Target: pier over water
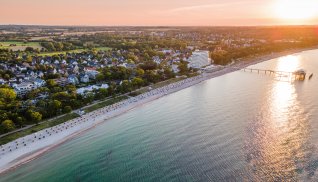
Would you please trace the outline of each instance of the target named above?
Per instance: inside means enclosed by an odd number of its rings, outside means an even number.
[[[241,69],[245,72],[248,72],[262,74],[270,75],[275,76],[281,78],[288,78],[292,81],[294,80],[298,80],[302,81],[306,79],[306,71],[305,71],[301,69],[293,72],[281,71],[271,70],[265,69],[249,68],[248,68]]]

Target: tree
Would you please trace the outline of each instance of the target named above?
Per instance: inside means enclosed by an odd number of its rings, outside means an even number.
[[[2,129],[6,132],[7,132],[11,131],[15,129],[15,125],[14,125],[13,121],[9,120],[6,120],[2,122],[1,125]]]
[[[27,116],[31,121],[32,122],[38,124],[42,119],[42,114],[38,113],[40,112],[35,112],[31,110],[28,110],[27,112]]]
[[[33,47],[26,47],[25,50],[27,52],[34,52],[35,51]]]
[[[14,90],[9,88],[0,88],[0,101],[5,102],[10,102],[16,99],[16,94]]]
[[[105,78],[104,74],[98,74],[96,77],[96,81],[99,82],[101,82],[105,80]]]
[[[12,77],[8,74],[5,74],[3,78],[6,80],[8,80]]]
[[[106,97],[107,97],[108,93],[108,90],[104,88],[100,88],[100,89],[96,91],[95,95],[95,99],[100,100],[98,99],[102,99]]]
[[[166,78],[170,78],[168,79],[173,78],[175,77],[175,73],[171,70],[173,69],[165,68],[164,71],[164,76],[165,74]]]
[[[64,113],[68,113],[72,112],[72,107],[70,106],[65,106],[63,110]]]
[[[52,88],[57,85],[55,81],[52,79],[50,79],[46,81],[47,86],[50,88]]]
[[[121,89],[123,93],[131,92],[132,90],[132,88],[130,82],[127,80],[123,80],[121,85]]]
[[[54,100],[49,102],[49,106],[50,112],[48,113],[52,113],[50,114],[54,115],[61,110],[62,106],[62,103],[61,102],[57,100]]]
[[[76,86],[74,85],[67,85],[66,88],[69,93],[73,93],[76,92]]]
[[[178,67],[179,71],[180,69],[180,74],[187,74],[189,72],[188,63],[184,61],[181,61]]]
[[[33,58],[31,57],[33,56],[28,55],[25,60],[27,61],[25,62],[31,63]]]
[[[144,74],[145,73],[143,69],[139,68],[137,68],[136,71],[137,76],[142,77]]]
[[[136,77],[132,80],[132,83],[133,87],[137,88],[141,88],[139,87],[143,86],[144,82],[143,79]]]

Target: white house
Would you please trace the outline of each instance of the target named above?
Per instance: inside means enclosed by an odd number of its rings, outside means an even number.
[[[77,89],[77,94],[83,95],[88,92],[93,92],[91,91],[97,90],[102,88],[106,89],[110,87],[109,86],[108,84],[103,84],[100,86],[94,85],[81,88]]]
[[[37,86],[30,82],[24,82],[20,84],[15,84],[13,87],[15,91],[18,96],[23,96],[27,94],[28,92],[32,91],[32,90],[37,88]]]
[[[109,86],[108,84],[103,84],[99,87],[102,88],[106,89],[110,87]]]
[[[157,64],[161,64],[162,61],[159,56],[154,56],[153,59],[153,61],[157,63]]]
[[[92,92],[94,90],[98,90],[100,87],[93,85],[91,86],[89,86],[77,89],[77,94],[83,95],[88,92]]]
[[[6,81],[4,79],[0,78],[0,83],[1,85],[6,83]]]
[[[194,68],[199,69],[203,67],[207,66],[211,64],[211,61],[209,57],[209,51],[198,51],[198,50],[193,52],[191,57],[187,60],[189,62],[188,67],[190,68]]]
[[[178,67],[179,66],[175,64],[171,64],[173,65],[171,66],[174,73],[178,73],[180,71]]]

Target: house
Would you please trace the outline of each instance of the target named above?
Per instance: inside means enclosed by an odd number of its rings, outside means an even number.
[[[63,78],[55,79],[54,78],[55,83],[60,86],[63,87],[69,84],[69,80],[67,78],[61,77]]]
[[[126,68],[130,69],[134,69],[137,68],[136,64],[131,63],[127,63],[126,66]]]
[[[55,68],[53,69],[48,70],[48,73],[52,74],[56,74],[57,72],[57,70]]]
[[[17,65],[17,69],[22,72],[22,71],[26,71],[28,69],[26,67],[18,66]]]
[[[180,69],[179,71],[178,65],[174,64],[171,66],[174,73],[179,73]]]
[[[75,66],[79,65],[78,64],[75,60],[72,64]]]
[[[89,76],[86,74],[81,74],[80,77],[80,81],[84,83],[88,83],[89,81]]]
[[[38,88],[41,87],[43,87],[46,83],[44,80],[37,78],[33,80],[32,80],[34,85]]]
[[[161,51],[161,52],[165,54],[169,54],[173,53],[173,50],[166,49]]]
[[[26,74],[32,77],[36,75],[35,74],[34,71],[30,70],[28,70]]]
[[[90,79],[95,79],[96,77],[99,73],[99,72],[95,70],[97,69],[92,68],[85,68],[84,70],[86,75],[87,74],[88,75]]]
[[[153,59],[153,61],[157,63],[157,64],[161,64],[162,60],[158,57],[160,56],[154,56]]]
[[[2,85],[6,83],[6,81],[4,79],[0,78],[0,84]]]
[[[110,86],[107,84],[102,84],[101,86],[93,85],[77,89],[77,94],[84,95],[89,92],[93,92],[91,91],[102,89],[100,88],[106,89]]]
[[[74,74],[79,74],[79,67],[76,65],[75,65],[72,71],[73,71]]]
[[[42,78],[44,75],[45,74],[41,71],[38,71],[37,74],[38,77]]]
[[[17,79],[16,78],[13,78],[9,79],[9,81],[10,83],[15,82],[17,82]]]
[[[99,87],[95,85],[91,85],[93,86],[89,86],[77,89],[77,94],[83,95],[88,92],[92,92],[93,90],[97,90],[101,87]]]
[[[100,88],[107,89],[109,88],[109,85],[107,84],[102,84]]]
[[[79,84],[79,81],[76,75],[69,75],[67,79],[69,83],[74,85]]]

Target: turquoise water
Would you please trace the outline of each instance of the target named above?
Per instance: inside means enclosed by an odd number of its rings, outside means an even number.
[[[301,67],[311,73],[315,73],[313,79],[302,82],[292,82],[262,74],[258,74],[239,71],[215,78],[144,105],[120,116],[110,120],[87,132],[69,141],[38,158],[0,177],[0,181],[33,181],[180,181],[318,181],[318,83],[318,49],[278,59],[271,60],[252,67],[259,68],[291,71]]]

